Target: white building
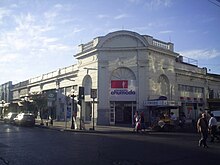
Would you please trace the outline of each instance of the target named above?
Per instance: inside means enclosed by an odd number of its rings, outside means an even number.
[[[146,35],[141,35],[134,32],[122,30],[110,33],[105,36],[95,38],[90,43],[79,45],[79,52],[74,56],[79,62],[75,65],[60,69],[29,80],[27,85],[23,85],[16,84],[13,90],[13,98],[14,102],[20,99],[21,95],[26,95],[35,92],[49,91],[56,94],[56,98],[50,100],[48,105],[54,108],[56,119],[63,119],[70,102],[67,96],[74,90],[77,96],[79,86],[84,87],[85,98],[82,103],[82,106],[75,106],[75,111],[77,108],[77,116],[82,118],[85,122],[92,123],[93,116],[95,119],[95,123],[107,125],[112,124],[132,124],[132,116],[136,110],[143,111],[147,122],[151,122],[151,117],[156,117],[159,113],[173,111],[178,116],[180,112],[184,112],[189,121],[197,118],[200,111],[207,107],[207,98],[209,98],[209,92],[211,88],[216,93],[220,93],[220,77],[207,74],[206,68],[199,68],[195,62],[190,59],[186,59],[174,51],[174,44],[163,42]],[[97,89],[97,97],[94,104],[91,98],[91,89]],[[94,108],[94,114],[91,112]]]

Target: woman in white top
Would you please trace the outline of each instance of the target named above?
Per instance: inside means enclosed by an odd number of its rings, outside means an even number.
[[[220,139],[216,134],[217,130],[217,121],[214,116],[213,114],[209,115],[212,117],[209,119],[209,128],[211,136],[211,142],[214,142],[215,138],[219,141]]]

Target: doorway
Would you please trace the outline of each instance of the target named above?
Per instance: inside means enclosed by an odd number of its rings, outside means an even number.
[[[132,124],[133,116],[132,114],[136,111],[136,103],[134,102],[126,102],[122,101],[124,102],[115,102],[115,124]]]

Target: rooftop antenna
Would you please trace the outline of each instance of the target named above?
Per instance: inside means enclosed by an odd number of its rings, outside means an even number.
[[[171,36],[169,34],[169,42],[173,42],[171,40]]]

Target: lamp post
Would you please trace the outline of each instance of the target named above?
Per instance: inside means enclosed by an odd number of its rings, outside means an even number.
[[[75,108],[73,107],[75,107],[74,103],[75,103],[74,99],[75,97],[74,92],[75,92],[73,88],[71,91],[71,95],[70,95],[72,99],[72,103],[71,106],[72,104],[71,113],[71,129],[75,129],[75,124],[74,126],[75,118]]]
[[[92,105],[93,109],[92,107],[93,116],[92,114],[93,118],[93,126],[92,130],[95,130],[95,115],[94,108],[95,98],[97,98],[97,89],[91,89],[91,97],[93,100],[93,107]]]
[[[74,83],[73,85],[72,83],[73,87],[71,91],[72,92],[66,95],[66,89],[64,86],[64,91],[66,99],[68,98],[71,98],[72,99],[71,108],[71,129],[72,129],[76,128],[74,126],[74,121],[73,119],[74,115],[73,117],[74,105],[74,96],[75,98],[74,91],[75,93],[74,88]],[[75,82],[75,80],[68,77],[62,77],[64,78],[60,78],[58,81],[57,79],[57,90],[60,95],[60,82],[64,80],[69,80],[67,81]],[[66,122],[67,120],[67,107],[65,107],[67,104],[67,100],[66,100],[66,104],[64,106],[65,112],[64,111],[65,115],[65,130],[67,126]],[[57,107],[58,105],[60,109],[60,104],[58,103],[57,102]]]
[[[89,70],[99,70],[96,68],[89,68],[85,67],[86,68],[82,68],[87,70],[87,76],[89,74]]]
[[[84,93],[84,87],[79,87],[78,101],[78,103],[80,106],[80,130],[82,130],[82,102],[84,99],[85,98]]]
[[[93,102],[92,107],[92,117],[93,121],[91,122],[93,123],[92,126],[93,124],[92,130],[95,130],[95,119],[94,106],[95,100],[97,97],[97,89],[91,89],[90,93],[91,95],[92,100],[93,98],[92,104]],[[90,70],[94,70],[94,71],[99,69],[95,68],[90,68],[86,67],[82,69],[86,69],[87,71],[87,75],[88,75]]]

